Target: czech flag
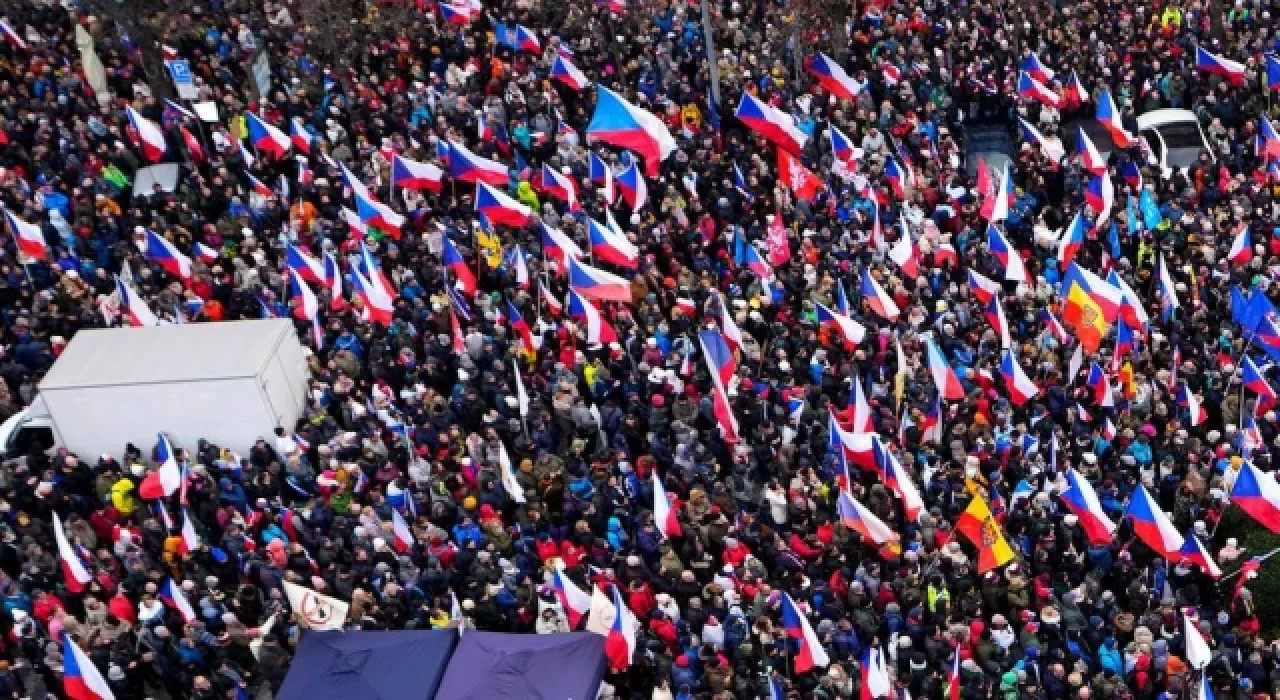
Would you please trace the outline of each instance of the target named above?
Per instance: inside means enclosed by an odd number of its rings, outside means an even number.
[[[406,221],[405,217],[396,212],[386,205],[370,197],[357,192],[353,194],[356,206],[356,212],[359,218],[366,226],[375,228],[387,234],[398,241],[402,235],[402,228]]]
[[[584,323],[588,343],[595,343],[603,345],[617,341],[618,337],[616,332],[613,328],[602,316],[597,308],[586,298],[571,288],[568,293],[567,305],[570,316]]]
[[[396,551],[402,554],[411,551],[416,542],[415,538],[410,528],[397,509],[391,509],[394,540],[393,545]]]
[[[1132,354],[1134,350],[1134,341],[1133,332],[1128,323],[1127,324],[1122,316],[1117,322],[1117,328],[1113,358],[1113,368],[1119,364],[1121,358]]]
[[[900,538],[892,529],[854,498],[850,494],[847,490],[842,489],[839,494],[838,507],[841,523],[850,529],[858,533],[864,541],[879,546],[891,541],[895,541]]]
[[[672,509],[669,498],[655,468],[651,473],[654,496],[653,516],[655,525],[665,538],[682,536],[682,529],[677,517],[677,512]]]
[[[926,346],[928,367],[936,387],[945,400],[962,400],[965,396],[965,391],[954,370],[950,367],[942,353],[931,338],[925,338],[924,341]]]
[[[919,255],[909,232],[905,231],[905,227],[902,233],[888,252],[888,256],[902,271],[908,278],[915,279],[919,274]]]
[[[319,301],[307,283],[301,279],[297,271],[290,269],[290,283],[291,297],[294,303],[293,314],[297,319],[307,321],[316,321],[319,311]]]
[[[507,166],[497,161],[477,155],[461,144],[449,142],[450,156],[448,161],[450,177],[459,181],[477,183],[484,183],[496,186],[507,186],[510,180]]]
[[[741,262],[745,267],[762,280],[768,280],[773,278],[773,272],[772,268],[762,256],[755,246],[744,242],[742,249],[743,253]],[[737,235],[742,236],[740,230]]]
[[[585,298],[604,301],[612,301],[629,304],[632,300],[630,283],[626,279],[570,258],[568,262],[568,275],[570,287]]]
[[[466,26],[471,22],[472,18],[471,7],[463,5],[457,5],[445,2],[439,2],[438,7],[440,15],[445,21],[448,24],[456,26]]]
[[[1068,468],[1066,475],[1067,488],[1060,495],[1065,505],[1077,518],[1091,545],[1107,545],[1112,543],[1117,526],[1105,512],[1091,484],[1075,468]]]
[[[144,301],[132,288],[117,277],[116,282],[116,291],[119,301],[119,310],[122,316],[127,317],[131,327],[159,325],[159,320],[149,308]]]
[[[637,623],[633,613],[626,607],[620,596],[618,585],[613,585],[612,590],[612,604],[614,612],[612,621],[608,629],[605,641],[605,651],[611,667],[615,672],[629,668],[637,646],[635,630]]]
[[[1040,393],[1039,387],[1028,377],[1015,357],[1011,348],[1006,347],[1002,352],[999,371],[1004,381],[1011,400],[1016,406],[1022,406]]]
[[[474,211],[484,215],[492,224],[509,226],[513,228],[521,228],[528,224],[533,216],[533,211],[527,206],[481,180],[477,185]]]
[[[196,619],[195,612],[180,587],[176,585],[172,578],[166,578],[157,591],[157,597],[168,607],[177,611],[185,623],[190,623]]]
[[[1187,532],[1183,545],[1179,552],[1182,562],[1193,564],[1199,567],[1201,571],[1214,579],[1221,578],[1222,572],[1214,559],[1204,547],[1193,530]]]
[[[277,196],[275,190],[261,181],[246,170],[245,175],[249,182],[251,192],[265,198]]]
[[[798,156],[809,137],[797,127],[793,117],[756,98],[749,93],[744,92],[741,100],[735,112],[735,117],[755,133],[774,143],[781,149]]]
[[[870,406],[866,399],[861,381],[855,372],[851,377],[852,391],[851,402],[852,414],[852,429],[854,433],[874,433],[875,431]]]
[[[181,530],[181,541],[179,545],[180,552],[185,555],[198,550],[202,544],[199,536],[195,529],[193,517],[185,506],[185,500],[183,500],[184,506],[182,509],[183,523]]]
[[[598,84],[596,107],[587,129],[588,140],[598,140],[616,147],[633,151],[645,159],[647,175],[657,176],[662,162],[677,149],[676,142],[664,123],[653,114],[631,104],[616,93]]]
[[[0,37],[2,37],[11,44],[16,47],[23,50],[27,49],[27,44],[20,34],[10,25],[4,20],[0,18]]]
[[[1069,337],[1067,330],[1049,309],[1043,309],[1040,314],[1041,320],[1044,321],[1046,329],[1057,339],[1059,343],[1064,344],[1068,341]]]
[[[1259,151],[1258,156],[1267,161],[1280,158],[1280,137],[1271,121],[1265,115],[1260,117],[1258,122],[1259,130]]]
[[[1046,106],[1057,108],[1064,106],[1061,96],[1051,90],[1042,83],[1026,72],[1021,72],[1017,84],[1017,91],[1019,96],[1024,99],[1035,100]]]
[[[905,190],[908,183],[902,166],[898,164],[896,160],[889,156],[885,164],[883,172],[883,176],[898,199],[905,199]]]
[[[620,267],[633,270],[639,267],[639,248],[624,236],[593,219],[588,218],[589,240],[593,256],[610,264]]]
[[[1243,266],[1249,262],[1253,256],[1253,245],[1249,226],[1245,225],[1236,236],[1233,241],[1227,256],[1228,260],[1237,265]]]
[[[1230,494],[1230,500],[1241,508],[1255,520],[1273,533],[1280,533],[1280,485],[1276,481],[1273,473],[1262,472],[1249,462],[1245,462],[1234,481]]]
[[[815,314],[820,325],[838,329],[845,339],[846,343],[856,346],[861,343],[865,335],[865,327],[845,314],[834,311],[819,302],[815,302]]]
[[[637,166],[637,162],[633,159],[628,167],[617,176],[617,185],[623,198],[634,213],[643,207],[647,200],[647,185],[643,176]]]
[[[1109,132],[1117,148],[1122,149],[1130,148],[1137,143],[1137,139],[1124,128],[1121,115],[1114,102],[1108,88],[1103,88],[1100,94],[1096,114],[1096,118]]]
[[[568,259],[580,259],[585,254],[572,239],[563,232],[543,222],[540,225],[542,250],[545,256],[559,265],[562,270],[567,270]]]
[[[525,348],[531,352],[536,351],[535,340],[531,329],[518,308],[508,299],[507,304],[506,314],[508,322],[513,330],[521,340]]]
[[[941,396],[939,392],[934,391],[928,409],[923,417],[920,428],[922,432],[921,441],[926,442],[940,443],[943,436],[943,424],[942,417]]]
[[[985,305],[998,295],[1001,291],[1000,284],[971,269],[967,270],[968,282],[971,291],[977,299]]]
[[[181,252],[170,242],[149,229],[145,229],[145,245],[144,254],[152,261],[160,266],[172,275],[186,282],[190,280],[192,272],[190,258]]]
[[[560,567],[553,569],[551,586],[554,593],[568,617],[570,629],[576,629],[580,621],[590,609],[591,597],[580,588],[576,584]]]
[[[71,636],[64,632],[62,636],[63,669],[62,678],[64,693],[69,700],[116,700],[110,687],[87,654],[73,641]]]
[[[376,284],[364,275],[358,266],[354,266],[351,271],[355,294],[361,299],[364,309],[364,320],[381,324],[385,327],[390,325],[394,312],[394,302],[390,294],[380,282]]]
[[[838,63],[823,53],[819,53],[806,64],[806,69],[818,82],[821,87],[839,99],[851,101],[855,99],[861,90],[860,86],[854,81]]]
[[[877,453],[881,471],[886,484],[896,493],[902,502],[907,522],[916,523],[920,513],[924,511],[925,505],[916,486],[891,451],[882,446]]]
[[[1090,97],[1089,93],[1084,87],[1074,69],[1067,76],[1065,82],[1062,95],[1068,107],[1079,107],[1089,101]]]
[[[1115,406],[1113,390],[1110,379],[1099,365],[1095,362],[1091,362],[1090,370],[1087,380],[1087,384],[1093,391],[1095,404],[1099,407],[1106,408]]]
[[[833,125],[828,125],[827,132],[832,150],[833,155],[837,161],[843,162],[847,162],[853,159],[855,152],[855,148],[853,143],[850,138]],[[741,172],[737,168],[736,162],[734,165],[736,178],[741,178]]]
[[[1244,85],[1246,76],[1245,66],[1240,63],[1212,53],[1206,50],[1201,46],[1196,46],[1196,66],[1198,70],[1206,73],[1218,75],[1228,79],[1231,85],[1239,87]]]
[[[597,153],[591,152],[589,156],[589,180],[600,189],[602,197],[608,205],[612,206],[615,200],[614,178],[612,170]]]
[[[1109,212],[1114,202],[1114,187],[1110,177],[1104,175],[1091,178],[1084,193],[1085,201],[1093,211],[1098,214],[1096,225],[1100,225],[1108,218],[1104,215]]]
[[[590,80],[566,57],[558,54],[554,60],[550,73],[551,77],[558,80],[574,90],[580,91],[590,85]]]
[[[870,274],[869,268],[863,267],[859,292],[863,299],[877,315],[891,322],[895,321],[900,314],[900,309],[892,298]]]
[[[1025,119],[1018,117],[1020,128],[1025,142],[1039,146],[1041,151],[1050,164],[1056,167],[1062,162],[1066,155],[1065,151],[1062,146],[1055,142],[1048,141],[1038,129]]]
[[[1028,282],[1028,275],[1023,261],[1020,254],[994,225],[988,224],[987,239],[988,248],[992,255],[998,259],[1005,270],[1005,279],[1009,281],[1022,282]]]
[[[1158,277],[1157,296],[1161,299],[1162,313],[1165,323],[1169,321],[1176,309],[1181,308],[1176,293],[1176,288],[1163,253],[1158,257]]]
[[[56,513],[52,513],[52,519],[53,529],[65,585],[73,593],[79,593],[85,590],[92,579],[92,575],[89,571],[84,562],[65,534],[61,519]]]
[[[193,251],[198,259],[208,265],[212,265],[221,256],[219,251],[201,242],[197,241],[193,247]]]
[[[310,155],[315,138],[308,130],[301,119],[294,117],[290,123],[290,139],[295,149],[305,155]]]
[[[1205,422],[1208,419],[1207,412],[1194,392],[1184,383],[1180,383],[1177,392],[1176,397],[1177,403],[1188,411],[1189,419],[1192,426],[1197,426]]]
[[[159,434],[155,451],[156,471],[149,473],[138,486],[138,495],[144,499],[150,500],[167,497],[178,491],[182,484],[182,473],[172,446],[164,434]]]
[[[414,161],[397,154],[392,157],[391,170],[391,177],[393,186],[411,190],[427,190],[437,193],[442,192],[444,172],[441,168],[432,163]]]
[[[991,223],[1002,221],[1008,218],[1009,209],[1014,205],[1015,196],[1010,169],[1007,163],[1003,167],[999,184],[995,193],[984,201],[981,214],[985,218]]]
[[[1053,80],[1055,73],[1042,63],[1035,52],[1030,52],[1023,60],[1021,64],[1021,70],[1036,80],[1042,83],[1047,84]]]
[[[1149,323],[1149,316],[1143,306],[1142,301],[1113,268],[1108,274],[1107,283],[1120,291],[1120,307],[1119,316],[1132,328],[1142,329],[1144,333]]]
[[[570,210],[576,210],[580,208],[577,199],[577,186],[570,177],[557,171],[548,165],[544,163],[541,172],[541,189],[549,195],[567,204]]]
[[[804,673],[816,668],[825,668],[830,662],[829,657],[809,622],[804,614],[787,592],[783,591],[781,597],[782,626],[787,636],[798,641],[798,650],[793,662],[793,672]]]
[[[1258,394],[1258,406],[1256,411],[1260,413],[1265,412],[1277,404],[1277,395],[1267,379],[1264,371],[1259,368],[1250,356],[1246,354],[1241,362],[1242,376],[1242,382],[1245,388]]]
[[[477,282],[474,274],[452,241],[447,236],[442,236],[442,248],[441,259],[443,266],[450,270],[458,284],[460,283],[465,294],[474,297],[477,290]]]
[[[325,272],[324,265],[318,260],[291,243],[286,250],[286,266],[303,279],[314,284],[325,284]]]
[[[778,179],[780,183],[789,188],[797,198],[811,202],[825,186],[823,180],[804,166],[791,154],[780,148],[777,152]]]
[[[1077,134],[1078,154],[1082,168],[1095,176],[1101,176],[1105,174],[1107,169],[1107,163],[1082,127],[1077,126]]]
[[[1131,518],[1135,535],[1159,555],[1176,563],[1180,558],[1180,551],[1184,542],[1183,538],[1143,485],[1139,484],[1131,496],[1124,515]],[[1243,469],[1236,482],[1237,488],[1244,476]]]
[[[156,163],[162,160],[167,150],[167,146],[163,131],[160,126],[144,117],[131,107],[126,106],[126,115],[130,124],[138,136],[145,157],[151,162]]]
[[[25,256],[38,260],[46,260],[49,256],[49,248],[42,230],[40,226],[22,220],[6,209],[4,212],[10,231],[19,250]]]
[[[246,118],[249,140],[253,147],[260,153],[265,153],[277,159],[283,158],[292,146],[291,138],[280,129],[270,124],[252,112],[246,112]]]

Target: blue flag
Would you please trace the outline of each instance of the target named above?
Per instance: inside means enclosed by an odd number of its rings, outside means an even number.
[[[1143,189],[1140,198],[1140,206],[1145,228],[1149,230],[1155,230],[1163,220],[1157,204],[1150,190]]]
[[[1108,240],[1110,248],[1110,254],[1114,260],[1118,260],[1122,258],[1123,254],[1120,243],[1117,226],[1114,219],[1111,220],[1109,231]]]
[[[1126,211],[1127,227],[1127,233],[1132,236],[1140,231],[1139,223],[1140,221],[1136,198],[1130,195],[1127,199]]]
[[[718,133],[721,128],[720,118],[718,110],[718,106],[715,101],[714,96],[708,91],[707,100],[707,119],[710,126]]]

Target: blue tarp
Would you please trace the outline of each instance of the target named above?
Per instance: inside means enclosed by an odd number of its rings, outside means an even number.
[[[590,632],[581,632],[549,635],[503,634],[468,630],[462,637],[439,686],[437,700],[591,700],[596,697],[606,669],[603,637]]]
[[[432,700],[458,640],[457,631],[450,629],[431,631],[305,632],[288,673],[276,700]]]

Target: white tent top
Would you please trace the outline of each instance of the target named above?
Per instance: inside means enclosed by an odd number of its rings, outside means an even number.
[[[241,378],[256,376],[266,364],[286,334],[295,333],[292,321],[285,319],[257,320],[84,330],[75,335],[39,386],[41,391],[62,389]]]

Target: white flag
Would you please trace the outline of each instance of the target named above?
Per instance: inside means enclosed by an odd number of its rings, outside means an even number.
[[[525,504],[526,500],[523,489],[516,478],[509,455],[506,449],[505,444],[500,442],[500,461],[499,465],[501,480],[504,489],[513,500],[518,503]]]
[[[1210,663],[1212,656],[1211,651],[1191,617],[1184,615],[1184,629],[1185,645],[1188,664],[1195,670],[1202,669]]]
[[[512,358],[513,367],[519,411],[522,418],[527,417],[530,409],[530,401],[522,380],[519,365],[519,359]]]
[[[304,627],[316,630],[341,630],[349,612],[349,603],[340,600],[288,581],[283,581],[283,587],[292,609],[298,616],[299,623]]]
[[[1066,379],[1067,385],[1070,386],[1078,375],[1083,365],[1083,355],[1082,344],[1077,344],[1074,352],[1069,362],[1068,375]]]
[[[258,629],[258,636],[250,641],[249,647],[256,660],[259,658],[260,650],[264,642],[264,637],[272,631],[276,621],[276,614],[272,614]]]

